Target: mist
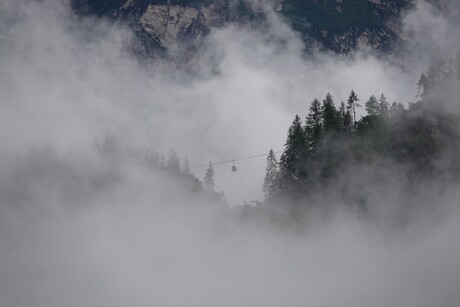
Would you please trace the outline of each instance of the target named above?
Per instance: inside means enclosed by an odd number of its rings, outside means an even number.
[[[406,103],[416,100],[418,79],[434,60],[454,53],[458,48],[458,28],[422,2],[405,18],[405,25],[414,39],[414,48],[408,48],[412,61],[404,67],[373,54],[370,50],[359,52],[351,58],[319,52],[306,56],[300,36],[274,14],[269,14],[268,28],[260,29],[234,25],[212,30],[199,53],[187,64],[161,59],[140,61],[129,49],[135,39],[128,29],[108,21],[77,17],[61,1],[0,1],[0,143],[0,306],[7,306],[233,306],[459,306],[460,275],[458,233],[460,229],[459,195],[455,184],[433,183],[409,202],[424,204],[423,209],[411,214],[411,222],[398,228],[386,218],[379,222],[363,218],[351,210],[336,210],[325,219],[311,215],[307,227],[281,227],[266,220],[242,221],[234,218],[226,206],[190,194],[188,184],[162,172],[146,170],[137,160],[102,159],[93,145],[105,135],[114,135],[121,147],[137,150],[156,150],[165,154],[173,147],[182,158],[188,157],[194,174],[201,179],[206,169],[194,166],[266,153],[269,149],[282,150],[286,137],[286,130],[295,114],[305,114],[313,98],[323,98],[329,91],[339,103],[354,89],[363,103],[369,96],[384,93],[390,100]],[[258,158],[237,162],[238,172],[231,173],[230,164],[216,165],[216,191],[224,190],[229,207],[260,199],[266,159]],[[376,218],[395,215],[394,206],[405,201],[399,198],[400,180],[394,176],[389,191],[368,191],[379,205]],[[318,196],[315,202],[333,204],[342,201],[332,194]],[[450,94],[447,104],[456,110],[454,95]],[[367,181],[358,175],[356,180]]]
[[[324,97],[329,91],[338,101],[345,100],[351,89],[355,90],[363,101],[373,94],[379,95],[383,91],[389,99],[405,103],[414,100],[417,93],[416,85],[422,69],[410,74],[369,55],[356,55],[355,59],[348,60],[321,53],[305,60],[301,41],[289,27],[274,16],[270,29],[261,34],[257,31],[233,26],[215,30],[207,41],[204,52],[191,64],[183,68],[162,61],[150,65],[138,62],[129,52],[129,45],[134,39],[127,30],[108,23],[88,19],[80,21],[58,2],[18,3],[13,13],[23,17],[1,32],[9,38],[2,40],[7,46],[2,57],[2,103],[6,105],[2,114],[2,141],[6,148],[26,149],[34,143],[51,145],[65,150],[73,146],[88,144],[107,133],[132,146],[152,147],[166,154],[171,147],[183,155],[187,155],[192,165],[206,164],[210,161],[221,161],[265,153],[271,148],[281,150],[284,144],[286,128],[295,114],[304,114],[314,97]],[[218,186],[226,191],[229,201],[239,203],[260,198],[260,192],[254,193],[254,186],[261,186],[265,161],[259,159],[240,166],[239,178],[228,176],[228,168],[218,169],[216,175]],[[195,172],[201,177],[205,172],[199,168]]]

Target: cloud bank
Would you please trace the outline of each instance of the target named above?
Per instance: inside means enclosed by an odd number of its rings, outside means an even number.
[[[231,26],[215,30],[211,34],[204,51],[191,66],[181,68],[166,62],[149,65],[141,64],[129,54],[128,46],[134,39],[127,30],[109,23],[87,19],[79,20],[57,1],[11,3],[3,0],[4,15],[21,16],[5,26],[2,31],[4,45],[1,68],[2,92],[1,139],[6,148],[25,149],[33,143],[48,144],[64,149],[91,143],[95,138],[108,133],[131,145],[153,147],[166,153],[171,147],[189,158],[192,164],[202,164],[211,161],[219,161],[268,152],[269,148],[281,149],[285,140],[285,130],[295,114],[305,114],[309,104],[315,97],[321,98],[331,91],[339,104],[353,88],[363,101],[373,94],[384,92],[389,99],[404,102],[414,100],[419,72],[409,73],[381,61],[371,55],[358,55],[352,60],[345,60],[332,55],[320,54],[305,59],[302,44],[296,33],[274,15],[270,15],[270,28],[263,32],[243,27]],[[261,184],[264,161],[251,161],[247,164],[242,164],[239,178],[230,177],[226,168],[217,171],[219,186],[226,189],[230,200],[239,203],[261,197],[252,187]],[[232,187],[240,190],[238,197]],[[246,183],[237,187],[238,182]]]
[[[128,46],[134,39],[127,29],[102,21],[75,18],[65,5],[55,1],[17,2],[1,0],[2,16],[15,16],[0,22],[0,134],[1,150],[0,277],[0,306],[212,306],[418,306],[458,306],[460,302],[457,234],[460,229],[460,217],[455,207],[459,198],[455,188],[445,189],[437,201],[442,209],[431,217],[422,216],[405,230],[376,226],[349,213],[339,212],[327,222],[314,222],[307,231],[289,231],[267,224],[240,224],[226,218],[220,209],[189,199],[187,193],[176,193],[177,182],[130,164],[107,164],[88,152],[94,141],[107,133],[134,148],[153,148],[165,152],[171,148],[188,157],[192,165],[241,157],[281,149],[285,140],[285,131],[296,113],[305,114],[310,101],[331,92],[339,103],[353,88],[362,100],[383,91],[392,100],[407,102],[415,99],[418,73],[428,65],[426,52],[413,72],[384,62],[372,55],[359,54],[352,60],[327,54],[316,54],[306,59],[299,36],[275,16],[270,17],[270,28],[262,32],[244,27],[230,26],[212,31],[202,54],[185,68],[165,61],[140,62],[131,55]],[[239,171],[233,175],[227,165],[216,167],[216,182],[233,205],[259,198],[265,160],[254,159],[238,163]],[[58,150],[49,167],[42,159],[27,165],[29,148],[33,143],[40,147],[49,145]],[[422,4],[406,21],[412,31],[417,31],[426,7]],[[442,17],[429,15],[435,23],[443,23]],[[449,51],[457,46],[453,39],[449,44]],[[438,40],[444,36],[434,33],[431,37]],[[192,169],[199,177],[202,169]]]

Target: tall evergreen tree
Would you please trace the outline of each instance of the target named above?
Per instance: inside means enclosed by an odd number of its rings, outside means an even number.
[[[390,106],[389,103],[383,93],[382,94],[379,100],[379,113],[380,115],[385,117],[389,115],[389,110]]]
[[[394,101],[391,106],[389,111],[389,115],[393,117],[399,114],[405,110],[404,105],[395,101]]]
[[[194,178],[193,182],[192,191],[197,192],[195,193],[200,193],[202,192],[204,188],[203,189],[203,184],[198,178]]]
[[[306,177],[306,161],[308,156],[308,152],[306,136],[299,116],[296,115],[289,129],[284,151],[280,159],[280,183],[281,187],[292,185],[293,183],[297,183],[301,180]]]
[[[356,126],[356,121],[357,123],[356,116],[356,108],[361,106],[357,103],[360,100],[354,91],[355,90],[352,90],[347,101],[347,105],[348,111],[349,109],[352,114],[353,118],[353,126]]]
[[[422,100],[435,90],[439,85],[445,82],[450,82],[455,81],[458,85],[458,80],[460,77],[460,51],[456,56],[450,59],[446,60],[440,61],[434,65],[429,68],[428,72],[422,74],[417,85],[418,89],[418,95]]]
[[[322,110],[321,105],[318,99],[314,99],[311,104],[309,109],[309,113],[306,119],[306,127],[305,129],[308,147],[311,156],[315,157],[315,156],[319,155],[320,149],[320,144],[322,129]]]
[[[343,129],[344,131],[349,132],[351,131],[353,126],[354,126],[352,116],[350,110],[350,109],[345,106],[344,101],[343,103],[342,101],[340,110],[341,114],[341,117]]]
[[[339,131],[340,129],[341,124],[340,122],[339,113],[336,108],[334,102],[332,95],[328,93],[325,100],[323,100],[323,105],[322,109],[323,117],[323,128],[325,132]]]
[[[263,189],[265,199],[268,199],[272,197],[277,193],[279,188],[278,181],[278,162],[275,154],[272,148],[267,157],[266,172],[264,180]]]
[[[207,170],[204,177],[204,185],[206,190],[212,192],[214,192],[215,187],[215,183],[214,178],[215,172],[213,167],[212,162],[210,162]]]
[[[169,171],[173,173],[179,173],[180,171],[180,162],[176,152],[172,149],[170,150],[170,154],[167,166],[166,166]]]
[[[372,95],[365,104],[365,110],[366,110],[368,115],[378,115],[379,113],[379,103],[377,99],[374,95]]]

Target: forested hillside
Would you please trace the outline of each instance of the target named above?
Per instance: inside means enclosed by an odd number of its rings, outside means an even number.
[[[458,98],[451,98],[460,80],[460,55],[454,59],[434,65],[427,74],[423,74],[419,83],[419,94],[421,98],[418,102],[409,104],[407,109],[403,104],[395,102],[390,103],[383,93],[377,96],[372,96],[366,100],[361,100],[355,92],[351,92],[346,102],[336,103],[329,93],[322,101],[315,99],[311,104],[305,117],[296,115],[288,131],[285,149],[278,161],[272,150],[268,157],[264,188],[267,204],[286,205],[295,215],[307,212],[315,207],[318,198],[323,199],[329,195],[342,200],[342,204],[363,210],[369,209],[382,198],[389,197],[397,190],[397,201],[400,206],[406,206],[423,191],[423,187],[430,189],[434,187],[442,189],[443,184],[458,182],[460,173],[460,134],[458,128],[460,117],[458,110]],[[362,107],[365,109],[366,115],[358,116]],[[325,206],[325,202],[320,200],[321,206]]]
[[[78,206],[88,206],[96,201],[103,195],[107,197],[125,189],[135,189],[146,192],[145,189],[154,189],[159,192],[149,200],[152,205],[162,205],[160,199],[167,199],[181,203],[185,198],[192,204],[203,204],[212,203],[214,208],[209,210],[223,210],[227,207],[223,192],[215,192],[214,171],[211,163],[203,180],[198,179],[191,171],[187,157],[181,162],[176,152],[172,148],[166,156],[153,150],[135,150],[119,143],[115,137],[107,135],[101,140],[96,140],[93,147],[84,151],[74,152],[66,154],[58,153],[52,146],[32,146],[26,155],[20,156],[5,156],[0,168],[5,177],[0,186],[0,203],[22,207],[33,200],[37,202],[48,201],[45,191],[52,190],[54,194],[53,202],[63,202]],[[131,186],[137,181],[143,182],[135,188]]]
[[[0,0],[0,307],[394,307],[460,307],[460,301],[460,75],[459,0],[43,0]]]

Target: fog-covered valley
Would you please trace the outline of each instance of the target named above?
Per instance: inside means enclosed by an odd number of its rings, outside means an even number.
[[[347,56],[318,52],[306,55],[304,41],[280,16],[270,13],[264,28],[232,24],[212,30],[197,53],[185,60],[176,58],[141,58],[131,50],[137,39],[127,26],[105,19],[76,16],[65,1],[16,1],[0,0],[0,306],[387,306],[458,306],[460,302],[460,246],[456,237],[460,229],[458,177],[458,68],[459,28],[422,1],[402,21],[412,34],[412,45],[401,49],[404,66],[366,50]],[[278,158],[287,157],[286,133],[296,113],[304,123],[314,98],[323,99],[330,93],[339,109],[341,100],[346,102],[352,89],[358,94],[361,105],[349,131],[339,135],[352,143],[348,164],[325,179],[324,174],[307,176],[300,188],[285,180],[277,197],[265,198],[262,190],[267,156],[238,160],[276,150]],[[405,109],[389,119],[388,135],[372,134],[377,116],[369,115],[368,97],[384,93],[389,102],[401,102]],[[390,139],[389,156],[378,152],[383,138]],[[214,166],[213,181],[205,176],[210,161]],[[218,162],[236,160],[237,172],[231,172],[232,163]],[[335,142],[339,152],[347,148],[342,141]],[[321,145],[337,138],[325,136]],[[361,151],[362,143],[372,149]],[[362,164],[358,158],[369,153]],[[310,165],[311,174],[318,170]]]

